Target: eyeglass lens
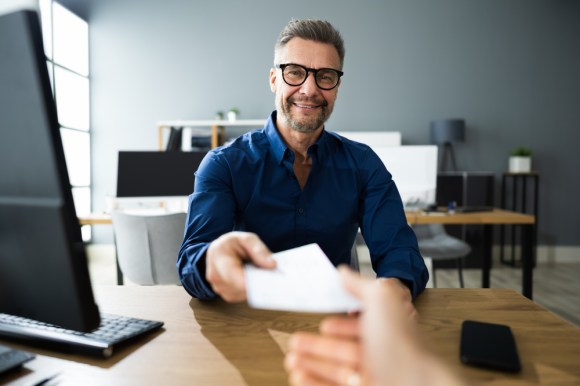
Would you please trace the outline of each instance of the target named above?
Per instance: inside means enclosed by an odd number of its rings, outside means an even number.
[[[311,70],[315,76],[315,82],[319,88],[328,90],[334,88],[337,84],[340,77],[338,71],[331,69],[320,69],[318,70]],[[283,77],[286,82],[287,83],[292,86],[298,86],[304,83],[308,75],[308,70],[304,67],[298,65],[290,64],[283,67]]]

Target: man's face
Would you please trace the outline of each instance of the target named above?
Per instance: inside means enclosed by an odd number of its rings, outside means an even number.
[[[309,73],[305,82],[299,86],[291,86],[285,83],[280,69],[274,68],[270,72],[270,83],[271,89],[276,95],[276,106],[279,123],[284,124],[297,131],[307,133],[313,132],[322,127],[332,112],[340,84],[332,90],[322,90],[316,84],[313,73]],[[312,69],[327,68],[340,69],[340,60],[337,52],[333,45],[316,42],[299,38],[293,38],[288,42],[279,55],[279,64],[298,64]]]

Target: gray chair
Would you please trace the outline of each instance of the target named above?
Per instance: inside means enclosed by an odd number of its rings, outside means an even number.
[[[470,245],[458,238],[451,236],[446,232],[443,224],[414,224],[413,228],[417,237],[420,253],[425,257],[430,257],[433,262],[433,284],[435,288],[436,286],[435,262],[446,260],[455,260],[458,268],[459,280],[461,288],[464,288],[463,271],[463,260],[471,251]]]
[[[176,213],[156,215],[141,215],[126,213],[119,210],[112,213],[112,219],[116,246],[119,280],[121,285],[125,276],[133,283],[141,285],[170,284],[179,285],[180,281],[177,273],[176,262],[183,236],[186,217],[186,213]]]

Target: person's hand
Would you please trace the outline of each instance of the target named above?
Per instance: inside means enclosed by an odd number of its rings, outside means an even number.
[[[321,335],[310,333],[302,332],[294,333],[289,342],[289,352],[285,359],[285,367],[289,374],[289,384],[294,385],[299,385],[303,386],[336,385],[357,386],[370,384],[365,373],[366,369],[363,360],[363,349],[360,339],[360,321],[359,316],[351,316],[345,317],[331,317],[324,320],[320,326]]]
[[[384,282],[384,285],[390,287],[388,291],[393,293],[393,295],[399,297],[403,308],[403,312],[413,319],[417,320],[419,316],[413,304],[411,291],[408,286],[403,283],[400,279],[396,278],[377,278],[376,280],[380,282]]]
[[[448,386],[460,384],[449,369],[436,360],[435,356],[428,351],[420,338],[416,328],[415,313],[409,313],[408,302],[408,289],[402,288],[403,284],[395,280],[376,280],[364,279],[345,268],[341,268],[341,276],[348,291],[361,300],[363,307],[363,311],[358,318],[336,317],[326,318],[321,324],[320,335],[307,333],[295,333],[289,343],[289,352],[285,360],[285,366],[289,374],[289,380],[292,385],[343,385],[347,386],[366,385],[444,385]]]
[[[228,302],[236,302],[246,300],[246,288],[244,271],[243,266],[246,262],[250,262],[262,268],[274,268],[276,263],[271,256],[271,252],[255,233],[244,232],[231,232],[221,236],[211,243],[206,253],[206,278],[215,292]]]

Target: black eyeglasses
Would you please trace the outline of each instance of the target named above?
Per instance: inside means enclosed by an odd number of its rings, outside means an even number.
[[[310,71],[314,74],[315,82],[318,87],[323,90],[330,90],[334,88],[338,85],[340,78],[344,73],[338,70],[330,68],[326,68],[314,69],[305,67],[301,65],[289,63],[290,64],[276,64],[275,67],[281,69],[284,82],[291,86],[301,86],[306,80]]]

